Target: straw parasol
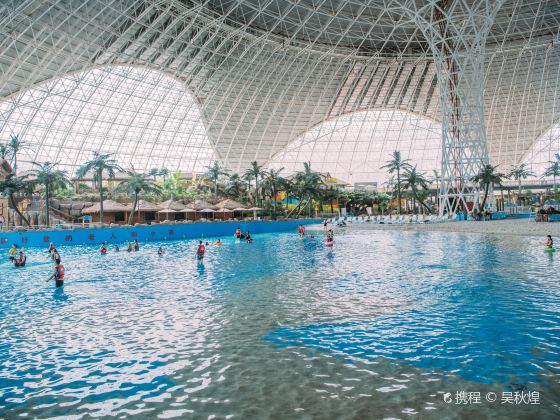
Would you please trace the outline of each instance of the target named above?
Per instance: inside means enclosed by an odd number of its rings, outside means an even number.
[[[142,212],[155,212],[160,211],[161,207],[153,203],[141,199],[137,201],[137,202],[135,211]],[[132,203],[128,205],[127,206],[127,211],[131,211],[132,209]]]
[[[159,204],[159,208],[164,209],[170,210],[174,210],[176,212],[183,211],[181,210],[185,209],[185,205],[178,201],[172,200],[174,199],[170,199],[168,200],[163,202]]]
[[[265,209],[258,207],[253,207],[246,210],[249,211],[260,211]]]
[[[179,211],[174,210],[167,208],[166,208],[159,211],[158,210],[158,214],[164,214],[166,215],[166,219],[169,220],[169,214],[172,213],[178,213]]]
[[[215,210],[215,206],[203,200],[196,200],[192,203],[190,203],[186,206],[192,208],[197,211],[207,210],[205,209]]]
[[[103,201],[104,212],[123,212],[130,211],[129,207],[119,203],[108,199]],[[100,212],[100,203],[96,203],[91,206],[81,210],[83,214],[92,214]]]
[[[223,216],[224,221],[226,217],[225,215],[228,214],[232,214],[233,212],[234,211],[227,208],[221,208],[218,210],[214,212],[217,213],[224,215]]]
[[[223,200],[216,204],[217,209],[226,209],[236,211],[239,211],[235,209],[241,209],[245,210],[245,206],[242,204],[234,200],[230,199],[225,199],[227,200]]]

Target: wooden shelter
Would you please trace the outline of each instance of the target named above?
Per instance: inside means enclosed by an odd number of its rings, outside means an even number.
[[[150,223],[157,219],[157,212],[162,209],[160,206],[142,199],[139,199],[136,205],[135,214],[133,221],[135,223]],[[132,211],[132,203],[127,206],[128,212]]]
[[[124,224],[127,220],[127,216],[130,211],[130,207],[108,199],[103,201],[104,217],[103,223],[115,223]],[[91,215],[92,219],[92,222],[100,222],[100,203],[98,202],[89,207],[82,209],[82,214],[87,215]]]

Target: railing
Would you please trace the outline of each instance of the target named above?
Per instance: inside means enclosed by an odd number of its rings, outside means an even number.
[[[147,223],[143,223],[132,225],[125,224],[107,223],[91,222],[93,223],[69,223],[55,224],[50,226],[44,225],[18,226],[1,226],[0,231],[5,232],[23,232],[32,231],[55,230],[73,230],[86,229],[127,227],[144,226],[174,225],[181,224],[208,223],[241,222],[270,222],[268,221],[278,222],[298,220],[306,220],[310,218],[304,217],[306,218],[286,218],[275,220],[266,220],[249,218],[239,219],[228,219],[224,220],[218,219],[212,220],[208,219],[167,221],[165,220],[159,222],[155,221],[149,224]],[[317,218],[311,217],[312,220]]]

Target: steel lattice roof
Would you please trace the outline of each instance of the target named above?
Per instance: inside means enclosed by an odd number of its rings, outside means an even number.
[[[417,28],[403,13],[397,0],[86,0],[12,0],[0,5],[0,139],[16,132],[37,146],[30,159],[58,159],[75,166],[86,151],[108,147],[128,162],[147,167],[168,162],[171,168],[197,171],[216,157],[233,170],[242,170],[254,159],[264,164],[281,155],[287,146],[299,141],[320,124],[356,112],[370,112],[362,126],[379,127],[396,110],[437,122],[439,118],[439,97],[435,67],[425,40]],[[496,163],[510,165],[525,160],[533,144],[558,122],[557,96],[560,90],[559,3],[555,0],[506,0],[495,20],[487,42],[485,106],[490,158]],[[85,79],[91,89],[109,90],[123,72],[132,79],[140,77],[141,86],[117,94],[132,97],[119,102],[129,120],[106,113],[96,117],[88,98],[75,84]],[[400,136],[425,139],[426,133],[407,129]],[[160,88],[169,95],[154,100]],[[333,135],[331,141],[345,141],[343,135]],[[181,126],[180,121],[191,118],[191,123]],[[106,97],[100,106],[114,102]],[[89,131],[79,128],[88,124],[92,122]]]

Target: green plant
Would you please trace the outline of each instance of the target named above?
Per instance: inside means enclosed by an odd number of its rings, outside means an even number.
[[[68,179],[66,171],[56,169],[57,163],[46,162],[44,163],[33,162],[34,167],[31,173],[35,178],[35,184],[42,185],[45,187],[45,201],[46,225],[50,227],[50,219],[49,215],[50,205],[50,194],[52,190],[66,187],[71,184]]]
[[[521,180],[536,176],[535,173],[527,168],[527,164],[523,163],[513,167],[507,175],[506,177],[518,181],[518,197],[522,196],[521,195]]]
[[[224,175],[228,175],[228,171],[221,167],[217,159],[212,166],[207,167],[208,170],[205,175],[208,179],[212,181],[214,185],[214,197],[217,198],[218,192],[218,185],[220,177]]]
[[[262,182],[261,188],[264,196],[269,196],[272,200],[272,218],[275,219],[277,218],[276,210],[277,205],[276,201],[276,197],[279,191],[283,189],[286,185],[287,180],[280,175],[284,168],[277,169],[279,170],[270,169],[264,172],[264,176]]]
[[[29,180],[28,176],[17,176],[13,173],[9,173],[5,178],[6,179],[0,181],[0,191],[3,195],[7,196],[12,207],[16,212],[28,226],[31,225],[29,221],[23,214],[19,209],[15,201],[14,195],[18,193],[28,194],[32,194],[34,187],[33,183]]]
[[[262,165],[258,165],[258,161],[251,162],[251,167],[247,169],[244,173],[244,178],[250,183],[253,178],[255,181],[255,205],[259,206],[259,179],[264,173]]]
[[[107,173],[110,178],[115,178],[115,171],[124,171],[118,164],[116,160],[112,158],[113,154],[101,154],[97,152],[93,152],[93,155],[91,159],[78,168],[76,175],[79,178],[83,178],[88,173],[93,173],[95,182],[98,183],[100,203],[100,220],[103,221],[104,214],[103,209],[103,205],[104,197],[102,184],[103,174]]]
[[[398,208],[399,214],[402,212],[401,203],[402,196],[401,191],[402,190],[401,183],[401,172],[407,169],[411,169],[411,166],[408,159],[402,159],[400,151],[394,151],[391,156],[391,159],[387,161],[385,165],[379,169],[387,169],[388,173],[391,174],[396,173],[397,177],[396,182],[397,193],[398,203]]]
[[[497,166],[493,166],[490,164],[485,164],[481,169],[478,174],[473,177],[472,181],[480,185],[484,190],[484,194],[482,202],[479,205],[479,212],[482,212],[486,203],[488,196],[490,186],[496,184],[500,185],[505,177],[505,175],[496,171]]]
[[[403,184],[402,186],[405,190],[410,189],[413,197],[422,207],[426,209],[428,213],[431,213],[431,209],[426,205],[424,201],[427,197],[429,193],[429,182],[423,173],[417,171],[416,166],[405,169]]]
[[[121,192],[127,191],[132,197],[132,208],[129,217],[128,224],[132,224],[140,192],[144,192],[147,194],[152,194],[157,195],[161,194],[161,188],[155,182],[149,174],[143,174],[132,171],[128,171],[129,178],[121,183],[116,189],[116,191]]]

